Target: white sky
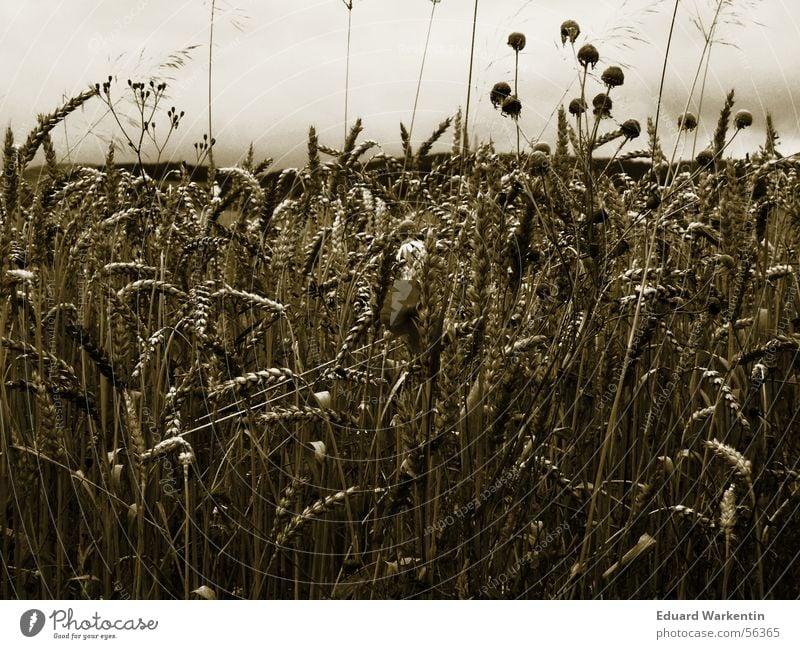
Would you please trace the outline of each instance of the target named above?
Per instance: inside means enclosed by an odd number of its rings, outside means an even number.
[[[161,1],[153,0],[0,0],[0,126],[11,125],[21,141],[39,113],[52,111],[64,98],[113,73],[119,80],[121,93],[127,79],[146,80],[152,75],[173,77],[168,103],[187,113],[171,152],[173,157],[194,160],[193,145],[207,129],[208,0]],[[345,49],[347,10],[341,0],[219,0],[214,55],[214,125],[218,162],[233,164],[253,141],[258,157],[275,157],[278,166],[303,164],[308,126],[315,125],[323,143],[338,146],[343,136]],[[521,126],[528,136],[553,140],[552,113],[560,101],[574,97],[576,76],[570,48],[561,48],[559,26],[566,17],[579,21],[583,31],[578,43],[594,42],[602,54],[597,76],[609,63],[626,65],[626,84],[615,92],[614,117],[620,121],[654,115],[673,1],[667,0],[480,0],[470,128],[482,141],[492,137],[500,148],[511,148],[513,125],[492,109],[487,94],[497,80],[513,81],[514,56],[506,41],[509,31],[524,31],[529,42],[520,59]],[[751,109],[757,123],[734,144],[738,154],[763,142],[764,113],[771,110],[781,136],[783,154],[800,150],[800,0],[731,0],[718,36],[737,46],[713,46],[698,144],[706,145],[727,89],[737,89],[737,108]],[[350,121],[361,115],[366,129],[363,136],[378,140],[389,152],[397,152],[400,121],[409,125],[431,6],[430,0],[355,0],[352,18]],[[413,140],[425,139],[439,121],[465,103],[473,1],[443,0],[436,7]],[[665,148],[672,147],[675,117],[683,110],[704,42],[691,17],[709,20],[716,0],[682,0],[667,77],[662,126]],[[71,116],[55,137],[60,151],[72,146],[72,160],[102,160],[111,123],[95,101],[85,112]],[[158,69],[172,52],[197,44],[192,60],[179,70]]]

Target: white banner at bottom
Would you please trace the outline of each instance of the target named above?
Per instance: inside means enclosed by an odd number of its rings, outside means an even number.
[[[737,647],[799,647],[798,621],[800,606],[797,601],[733,602],[711,601],[584,601],[562,602],[538,601],[417,601],[327,602],[239,601],[191,602],[127,601],[0,601],[0,636],[5,647],[84,646],[135,647],[201,644],[205,646],[270,646],[402,649],[417,646],[474,647],[569,646],[600,641],[622,647],[732,646]]]

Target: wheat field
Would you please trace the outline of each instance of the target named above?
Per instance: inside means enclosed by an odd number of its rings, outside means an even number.
[[[657,125],[612,119],[613,98],[625,90],[623,70],[598,64],[598,51],[587,44],[574,55],[583,81],[575,99],[560,108],[555,142],[519,142],[510,154],[467,139],[460,109],[417,148],[402,125],[403,156],[389,156],[354,123],[343,144],[327,145],[310,128],[306,165],[279,171],[250,151],[237,166],[217,167],[210,136],[197,143],[198,168],[116,164],[113,144],[103,166],[63,166],[50,134],[84,104],[101,102],[116,116],[115,97],[130,97],[144,118],[126,142],[140,155],[153,135],[147,109],[177,130],[183,113],[164,109],[167,84],[157,81],[97,83],[50,114],[22,141],[5,132],[0,220],[0,595],[4,598],[360,598],[695,598],[797,598],[800,485],[798,416],[800,158],[778,154],[772,118],[737,110],[734,92],[723,98],[713,140],[691,160],[678,160]],[[518,119],[523,106],[507,80],[485,90],[501,119]],[[743,159],[730,158],[726,147],[745,128],[764,130],[766,144]],[[689,113],[661,118],[676,124],[677,137],[688,137],[698,120]],[[561,40],[575,42],[580,28],[567,20]],[[517,53],[526,43],[513,33],[508,43]]]

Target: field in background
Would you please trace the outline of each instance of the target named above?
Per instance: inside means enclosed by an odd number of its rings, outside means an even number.
[[[800,159],[776,152],[777,133],[767,119],[765,145],[741,161],[727,158],[726,148],[755,118],[727,96],[711,144],[682,165],[654,122],[612,121],[610,94],[625,81],[620,68],[606,68],[591,111],[586,93],[598,52],[583,47],[576,56],[581,95],[559,111],[556,142],[522,143],[514,154],[497,153],[490,144],[467,145],[460,111],[413,151],[411,134],[401,125],[404,156],[392,158],[362,136],[359,119],[338,149],[320,142],[312,127],[303,168],[274,171],[251,150],[236,167],[216,168],[209,136],[197,144],[198,167],[141,164],[147,138],[163,153],[145,114],[165,96],[163,83],[127,83],[143,120],[138,139],[126,133],[140,164],[117,165],[113,144],[103,167],[60,166],[50,131],[86,102],[104,101],[115,118],[111,77],[43,118],[23,142],[5,132],[0,225],[0,596],[4,598],[797,598],[800,521],[799,259]],[[522,105],[503,81],[492,88],[491,101],[509,119],[517,119]],[[698,125],[687,112],[674,133],[683,138]],[[578,37],[577,23],[562,24],[562,42]],[[614,142],[616,155],[600,162],[596,149]],[[448,154],[431,155],[447,136],[453,140]],[[508,42],[519,53],[525,38],[515,32]],[[184,114],[169,110],[170,135]],[[642,135],[642,148],[622,151]]]

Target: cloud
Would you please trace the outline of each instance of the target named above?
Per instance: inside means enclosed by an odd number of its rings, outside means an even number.
[[[34,123],[36,113],[53,110],[63,98],[112,73],[126,86],[127,77],[146,78],[152,73],[170,77],[170,103],[187,112],[170,155],[192,160],[193,145],[207,129],[207,77],[208,5],[195,2],[159,3],[152,0],[133,0],[120,11],[119,4],[74,1],[5,3],[0,10],[3,25],[0,52],[8,81],[0,98],[0,118],[22,134]],[[347,11],[340,0],[297,0],[283,3],[219,2],[214,51],[214,134],[218,141],[218,157],[226,163],[236,161],[253,141],[260,156],[274,156],[282,166],[302,164],[308,127],[315,124],[322,141],[334,146],[343,139],[345,50]],[[573,0],[567,16],[560,4],[543,0],[500,0],[480,3],[470,128],[473,136],[511,148],[514,127],[488,103],[488,91],[497,80],[513,81],[514,56],[505,43],[509,31],[525,31],[529,42],[520,59],[520,96],[524,105],[521,125],[527,137],[553,139],[554,108],[577,93],[577,77],[570,48],[561,47],[558,25],[568,17],[582,24],[582,39],[591,39],[601,51],[601,66],[613,63],[626,66],[626,85],[615,91],[615,119],[654,116],[672,3],[637,0]],[[708,73],[701,66],[694,96],[705,83],[700,138],[709,137],[727,89],[736,88],[739,106],[751,109],[758,119],[755,127],[736,140],[736,154],[755,147],[763,140],[764,113],[771,110],[782,137],[784,153],[800,149],[800,73],[793,63],[800,26],[790,3],[749,1],[726,6],[718,37],[736,45],[713,45]],[[399,122],[409,125],[432,3],[421,0],[356,0],[352,15],[349,120],[362,116],[368,136],[381,142],[390,153],[399,149]],[[424,139],[441,119],[465,104],[472,11],[472,2],[446,0],[436,5],[413,139]],[[684,107],[702,55],[703,39],[692,18],[709,25],[714,2],[698,0],[699,17],[681,3],[667,73],[662,113],[665,136]],[[72,158],[97,161],[105,151],[109,123],[99,105],[71,117],[59,147],[73,146]],[[171,53],[192,45],[201,45],[188,65],[176,71],[157,68]],[[600,90],[599,82],[590,79],[591,94]]]

